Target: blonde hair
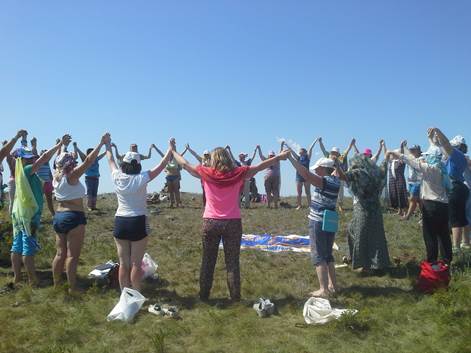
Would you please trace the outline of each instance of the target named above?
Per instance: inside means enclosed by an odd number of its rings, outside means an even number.
[[[232,171],[234,168],[234,164],[232,159],[228,151],[225,149],[221,147],[216,147],[211,153],[211,157],[209,165],[210,167],[215,169],[221,172],[226,173]]]
[[[210,156],[206,155],[203,155],[201,159],[201,164],[206,167],[210,167],[211,165],[211,156],[209,155]]]

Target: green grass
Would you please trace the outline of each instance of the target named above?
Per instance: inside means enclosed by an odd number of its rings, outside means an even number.
[[[385,224],[391,257],[399,257],[402,263],[388,274],[378,277],[362,277],[349,269],[338,269],[338,281],[342,291],[330,302],[337,307],[358,309],[359,313],[322,326],[303,326],[302,308],[309,292],[318,285],[307,254],[273,254],[254,251],[243,251],[241,257],[242,292],[243,300],[240,304],[228,304],[223,255],[220,251],[212,295],[213,301],[206,305],[198,300],[198,282],[201,247],[200,235],[201,217],[200,199],[185,195],[186,208],[173,210],[161,205],[162,214],[150,217],[153,233],[147,250],[159,264],[160,283],[146,283],[142,293],[151,301],[171,303],[180,307],[182,320],[161,319],[147,313],[146,309],[139,313],[132,324],[106,321],[106,317],[118,300],[119,294],[116,290],[100,287],[85,277],[94,265],[112,259],[117,260],[112,234],[113,216],[116,204],[113,194],[99,199],[100,214],[89,214],[86,239],[79,267],[80,283],[85,292],[80,296],[66,295],[66,288],[53,290],[50,263],[54,254],[54,238],[48,212],[44,212],[44,225],[40,233],[42,249],[36,260],[41,278],[41,288],[35,289],[25,286],[17,291],[0,296],[0,353],[65,352],[115,353],[124,352],[323,352],[471,352],[471,271],[465,266],[454,272],[450,289],[430,296],[424,296],[414,291],[412,286],[417,273],[417,264],[425,253],[419,225],[416,221],[400,222],[395,215],[385,213]],[[244,231],[248,233],[272,232],[306,234],[307,227],[306,210],[298,211],[291,209],[270,210],[258,206],[243,212]],[[276,304],[280,314],[264,319],[258,318],[251,306],[259,296],[270,297]],[[338,261],[346,250],[345,231],[350,215],[349,211],[343,218],[337,241],[341,248],[336,256]],[[0,287],[11,281],[10,267],[0,267]]]

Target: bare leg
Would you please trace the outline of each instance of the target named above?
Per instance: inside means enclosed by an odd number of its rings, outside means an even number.
[[[52,193],[50,192],[46,193],[45,192],[46,203],[47,201],[47,206],[52,216],[56,215],[55,214],[55,210],[54,209]]]
[[[29,283],[32,287],[33,286],[37,285],[38,282],[36,274],[35,267],[34,256],[23,256],[23,261],[28,277]]]
[[[463,238],[461,244],[464,247],[468,247],[469,249],[470,245],[471,227],[471,225],[469,225],[465,227],[464,232]]]
[[[298,182],[296,183],[297,191],[297,209],[301,209],[302,207],[302,188],[303,184],[302,182]]]
[[[79,225],[73,229],[66,235],[67,239],[67,257],[65,265],[70,291],[75,291],[77,288],[76,282],[78,261],[80,256],[81,250],[83,243],[85,232],[85,225]]]
[[[65,263],[67,256],[67,245],[66,236],[56,234],[56,254],[53,260],[52,265],[53,278],[54,286],[57,287],[61,283],[61,279],[64,268]]]
[[[141,282],[143,274],[142,269],[142,261],[148,241],[148,237],[144,237],[146,238],[131,243],[131,254],[130,261],[131,267],[130,278],[133,289],[140,291],[141,287]]]
[[[337,291],[336,278],[335,264],[334,262],[330,262],[329,264],[328,262],[328,288],[329,292],[334,293]]]
[[[328,268],[327,264],[323,262],[317,266],[316,267],[316,271],[319,282],[320,288],[319,290],[311,292],[310,295],[314,296],[315,297],[327,297],[329,294],[328,286],[329,282]]]
[[[304,182],[304,186],[306,195],[306,198],[308,203],[308,207],[312,206],[311,205],[311,199],[310,184],[308,182]]]
[[[130,277],[131,246],[131,242],[127,240],[114,239],[116,244],[119,260],[120,267],[119,268],[119,278],[120,288],[122,289],[125,287],[130,287],[131,282]]]
[[[21,272],[22,258],[21,254],[15,253],[12,252],[11,255],[12,268],[14,275],[14,283],[16,284],[21,282]]]

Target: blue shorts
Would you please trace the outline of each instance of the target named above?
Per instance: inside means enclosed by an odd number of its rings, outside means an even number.
[[[316,267],[322,263],[329,263],[334,262],[334,258],[332,252],[335,237],[335,233],[330,232],[326,232],[322,230],[322,222],[310,220],[309,225],[310,246],[311,250],[311,256],[312,262]]]
[[[304,183],[305,181],[305,179],[298,173],[296,173],[296,182],[300,183]]]
[[[180,176],[178,175],[168,175],[167,177],[166,175],[166,180],[169,182],[173,182],[180,179]]]
[[[80,225],[87,225],[86,217],[84,212],[74,211],[65,211],[63,212],[56,212],[53,221],[53,227],[56,233],[61,234],[66,234],[75,228]]]
[[[419,198],[420,196],[420,184],[410,183],[408,185],[408,191],[411,197],[415,198]]]
[[[33,256],[39,251],[40,247],[38,242],[36,236],[30,236],[26,235],[22,230],[14,236],[11,251],[13,253],[20,254],[24,256]]]

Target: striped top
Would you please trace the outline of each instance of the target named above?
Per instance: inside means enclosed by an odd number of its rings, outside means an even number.
[[[42,164],[36,174],[38,175],[40,179],[44,182],[48,182],[52,181],[52,175],[49,163],[44,163],[46,164]]]
[[[323,218],[323,214],[325,210],[335,211],[336,207],[337,200],[340,187],[340,178],[333,176],[324,176],[323,179],[323,184],[322,188],[314,187],[311,200],[310,211],[308,218],[314,221],[322,222]]]

